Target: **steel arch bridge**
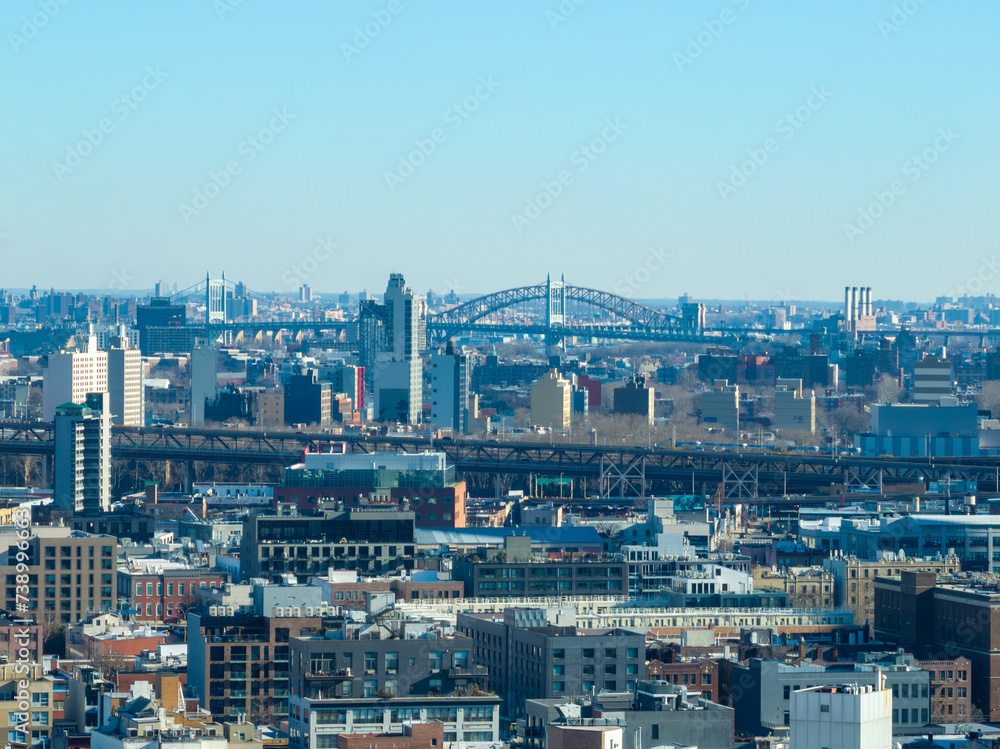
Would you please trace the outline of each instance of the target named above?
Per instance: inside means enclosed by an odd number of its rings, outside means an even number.
[[[499,291],[472,300],[427,318],[427,330],[445,337],[463,331],[545,333],[557,339],[561,334],[586,335],[588,331],[604,336],[614,332],[643,335],[666,334],[670,337],[701,334],[697,318],[690,321],[638,303],[613,293],[567,284],[564,279],[553,281],[549,276],[544,283]],[[589,309],[590,315],[580,315],[577,308]]]

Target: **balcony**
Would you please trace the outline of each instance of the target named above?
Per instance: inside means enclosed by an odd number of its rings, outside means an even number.
[[[447,673],[448,677],[453,679],[458,678],[486,678],[488,674],[487,666],[467,664],[460,666],[453,666],[447,669]]]
[[[246,681],[248,678],[248,672],[244,670],[238,671],[230,671],[229,677],[231,681]]]
[[[231,699],[244,698],[248,697],[250,695],[246,689],[229,689],[229,696]]]
[[[305,678],[312,680],[337,680],[342,681],[354,678],[351,669],[345,668],[346,669],[324,670],[317,670],[306,673]]]

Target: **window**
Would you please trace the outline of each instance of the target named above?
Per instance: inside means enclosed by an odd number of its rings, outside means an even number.
[[[135,590],[135,595],[137,596],[141,596],[142,594],[142,583],[136,583]]]
[[[398,652],[387,652],[385,655],[385,668],[387,672],[394,673],[398,671]]]
[[[630,659],[638,658],[638,648],[628,648],[627,650],[626,657]]]
[[[183,582],[178,582],[178,592],[181,597],[185,596],[185,583]]]
[[[366,673],[374,673],[377,668],[377,652],[365,652],[364,657],[364,669]]]
[[[651,729],[651,737],[654,741],[659,739],[659,724],[652,724]]]
[[[384,683],[383,691],[393,697],[398,696],[399,692],[399,684],[398,680],[392,679],[387,679]]]
[[[439,651],[431,651],[429,654],[429,668],[433,671],[439,671],[442,667],[443,653]]]
[[[174,594],[174,586],[173,582],[168,582],[167,585],[167,595],[172,597]]]
[[[453,658],[454,662],[453,665],[457,667],[464,667],[468,665],[468,651],[456,651]]]
[[[553,684],[553,691],[558,692],[565,691],[565,683],[562,681],[554,681]]]
[[[363,684],[363,697],[368,698],[375,697],[378,690],[378,684],[377,680],[365,680]]]
[[[561,659],[559,660],[565,659],[565,649],[553,649],[553,658],[556,659]]]
[[[605,648],[604,653],[605,658],[613,659],[617,658],[617,652],[615,648]]]
[[[565,676],[565,665],[554,665],[553,668],[553,676]]]
[[[49,707],[49,694],[45,692],[41,692],[39,693],[32,693],[32,707]]]
[[[147,582],[146,585],[146,595],[148,596],[152,596],[153,594],[153,583],[151,582]]]
[[[830,712],[830,705],[826,704],[822,704],[820,707],[820,711],[825,713]]]
[[[163,583],[161,582],[157,582],[156,585],[156,593],[158,596],[162,596],[163,592]]]

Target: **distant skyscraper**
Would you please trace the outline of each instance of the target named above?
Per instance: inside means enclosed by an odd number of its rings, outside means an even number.
[[[359,322],[359,364],[365,368],[366,385],[374,395],[375,418],[414,424],[420,421],[422,406],[422,361],[420,353],[423,339],[423,300],[408,288],[402,274],[391,274],[383,305],[363,300]]]
[[[218,393],[218,371],[217,352],[215,348],[208,340],[196,340],[190,359],[191,411],[190,426],[199,426],[204,424],[206,399],[214,401]]]
[[[106,512],[110,509],[111,486],[110,477],[110,400],[107,393],[89,393],[85,405],[68,402],[59,406],[55,414],[54,497],[55,506],[65,510]]]
[[[471,371],[468,355],[456,350],[453,342],[449,341],[444,353],[437,351],[431,354],[430,361],[431,391],[431,423],[436,426],[447,427],[463,432],[468,432],[469,404],[469,391]]]

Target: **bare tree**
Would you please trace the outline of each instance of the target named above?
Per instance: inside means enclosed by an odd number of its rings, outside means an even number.
[[[895,403],[899,402],[900,392],[900,388],[897,380],[887,373],[883,373],[874,386],[874,394],[876,403]]]

